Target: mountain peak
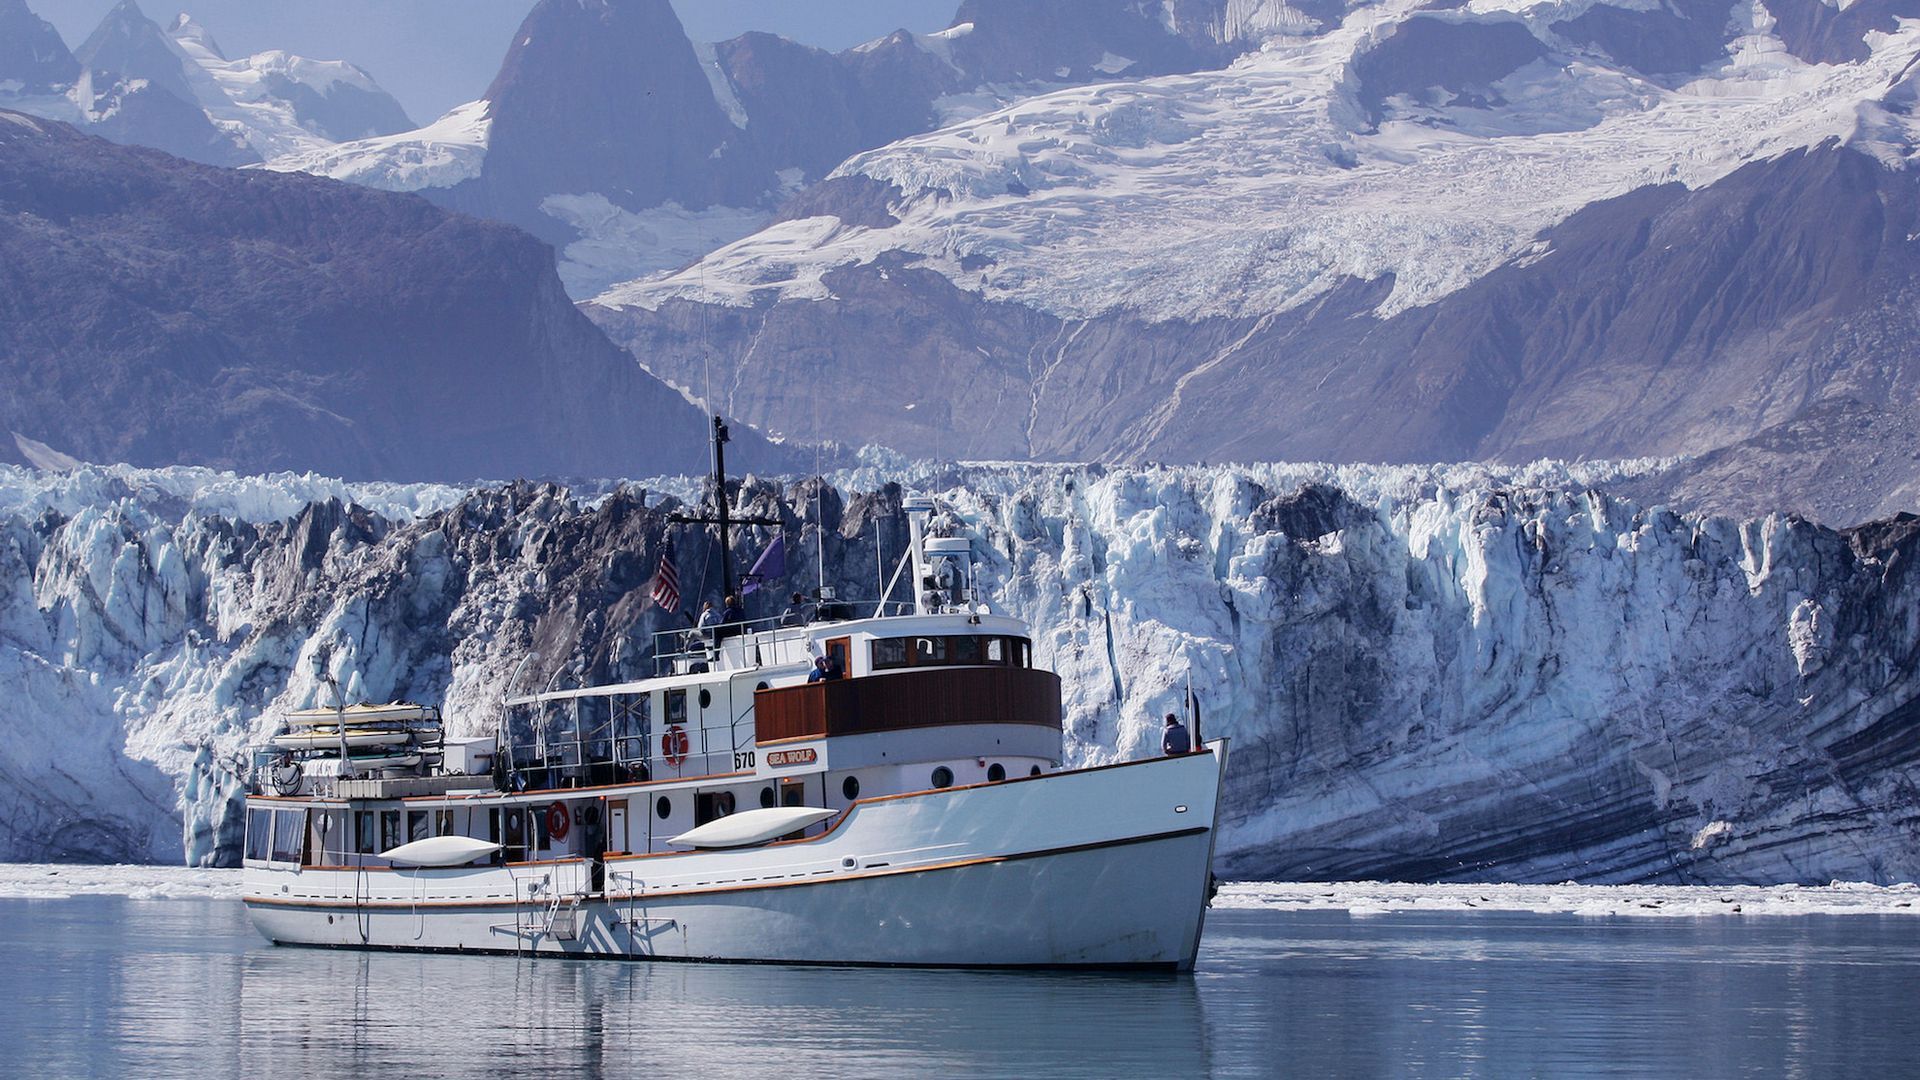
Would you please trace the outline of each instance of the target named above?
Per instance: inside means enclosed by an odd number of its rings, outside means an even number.
[[[689,208],[710,205],[716,199],[716,164],[736,130],[722,111],[693,46],[668,0],[542,0],[522,23],[498,75],[485,94],[493,124],[485,180],[508,200],[557,192],[601,194],[621,205],[644,208],[672,199]],[[653,132],[657,137],[608,139],[608,132]],[[619,187],[609,191],[608,178],[618,178]]]
[[[53,26],[33,13],[23,0],[0,0],[0,83],[17,82],[28,92],[48,92],[71,83],[78,73],[78,63]]]
[[[135,0],[119,0],[76,53],[79,63],[100,82],[103,75],[127,79],[143,79],[187,103],[197,99],[189,84],[184,60],[157,25],[144,15]]]
[[[170,37],[183,45],[190,44],[196,45],[216,58],[223,60],[228,59],[211,34],[188,13],[182,11],[175,18],[166,31]]]

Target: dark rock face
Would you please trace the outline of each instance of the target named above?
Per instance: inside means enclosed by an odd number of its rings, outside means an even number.
[[[82,79],[83,94],[91,97],[90,112],[97,118],[86,125],[89,132],[124,145],[152,147],[184,159],[211,165],[233,166],[258,161],[258,157],[238,141],[217,129],[199,106],[153,84],[142,84],[132,79],[115,79],[110,82]]]
[[[31,93],[45,93],[69,87],[79,74],[79,64],[53,26],[35,15],[22,0],[0,0],[0,83],[11,81],[19,82],[24,90]]]
[[[782,221],[818,216],[835,216],[847,224],[882,229],[899,223],[889,208],[903,197],[897,185],[881,182],[862,174],[830,178],[804,190],[782,205],[776,219]]]
[[[252,471],[315,469],[351,476],[408,479],[520,475],[614,475],[697,468],[705,458],[704,420],[676,394],[648,377],[572,308],[555,277],[550,249],[513,229],[459,218],[419,200],[301,176],[208,169],[144,150],[121,149],[53,123],[0,112],[0,364],[0,424],[87,460],[154,464],[194,462]],[[741,428],[742,463],[766,462],[772,453]]]
[[[501,69],[486,94],[494,126],[482,175],[446,193],[447,204],[553,234],[557,224],[538,211],[540,201],[549,195],[599,193],[620,205],[635,209],[672,201],[699,208],[721,200],[749,204],[766,186],[733,189],[724,160],[737,131],[721,111],[698,60],[668,0],[543,0],[524,21]]]
[[[1427,17],[1406,20],[1384,41],[1356,57],[1353,66],[1357,96],[1371,123],[1377,126],[1382,119],[1385,100],[1398,95],[1419,95],[1442,90],[1452,97],[1474,93],[1486,94],[1492,84],[1547,54],[1547,48],[1519,22],[1486,22],[1458,23]]]
[[[1844,6],[1830,6],[1815,0],[1767,0],[1764,7],[1777,21],[1776,31],[1794,55],[1810,63],[1838,63],[1862,60],[1870,54],[1865,42],[1866,34],[1873,31],[1890,32],[1896,29],[1898,18],[1920,17],[1920,4],[1912,0],[1867,0]]]
[[[850,155],[933,127],[933,98],[957,86],[956,73],[936,57],[920,49],[907,34],[896,34],[872,49],[832,54],[765,33],[749,33],[715,46],[716,55],[748,119],[744,135],[767,178],[780,168],[798,168],[808,177],[822,177]]]
[[[1158,7],[1121,0],[1065,0],[1044,4],[1023,3],[1019,0],[966,0],[955,15],[955,24],[973,23],[973,32],[954,41],[955,62],[983,82],[1085,82],[1123,73],[1099,71],[1097,67],[1108,53],[1134,62],[1121,71],[1130,76],[1177,73],[1224,65],[1236,52],[1170,32],[1154,9]]]
[[[1698,192],[1667,184],[1591,205],[1543,235],[1549,255],[1506,267],[1436,303],[1383,320],[1371,315],[1393,283],[1353,281],[1311,304],[1258,324],[1249,318],[1154,324],[1125,313],[1072,323],[1010,303],[988,302],[897,256],[830,274],[833,299],[702,311],[694,304],[590,313],[666,378],[685,380],[710,354],[718,372],[756,342],[753,379],[739,379],[729,406],[745,418],[801,438],[869,439],[936,455],[1065,459],[1413,461],[1654,456],[1703,453],[1748,439],[1830,402],[1852,399],[1907,419],[1920,410],[1920,373],[1907,345],[1919,336],[1920,256],[1906,238],[1919,230],[1920,180],[1831,145],[1748,166]],[[1920,463],[1890,452],[1848,499],[1827,503],[1845,523],[1883,509],[1880,499],[1920,477]],[[1794,496],[1774,508],[1822,509],[1795,494],[1824,490],[1760,468],[1780,484],[1753,491],[1757,499]],[[836,391],[811,397],[808,389],[830,355]],[[703,318],[710,352],[694,356]]]
[[[1551,29],[1573,43],[1593,46],[1627,68],[1649,76],[1697,72],[1712,63],[1725,58],[1732,35],[1730,0],[1687,0],[1681,3],[1644,10],[1636,10],[1597,4],[1573,19],[1554,23]]]

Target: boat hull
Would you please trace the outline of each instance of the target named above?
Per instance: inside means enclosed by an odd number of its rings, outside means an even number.
[[[338,871],[250,872],[247,905],[261,934],[278,943],[325,946],[606,957],[640,960],[1011,967],[1189,968],[1197,952],[1208,897],[1215,812],[1226,747],[1207,753],[859,803],[822,837],[743,850],[690,852],[608,860],[599,882],[585,862],[444,870]]]

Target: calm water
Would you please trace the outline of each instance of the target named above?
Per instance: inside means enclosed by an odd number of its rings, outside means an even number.
[[[346,953],[269,947],[254,936],[237,901],[82,898],[0,903],[0,1073],[23,1076],[125,1075],[287,1077],[738,1075],[898,1076],[911,1072],[998,1076],[1920,1076],[1920,918],[1896,916],[1638,920],[1519,914],[1396,915],[1353,918],[1342,913],[1223,909],[1211,916],[1200,968],[1192,977],[1123,977],[611,963]]]

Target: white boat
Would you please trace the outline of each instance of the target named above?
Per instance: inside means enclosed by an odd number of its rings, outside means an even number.
[[[1191,968],[1213,886],[1210,869],[1227,745],[1215,740],[1190,753],[1086,768],[1063,768],[1059,677],[1033,666],[1027,627],[977,602],[966,541],[927,538],[931,503],[909,500],[910,547],[901,564],[922,587],[911,604],[857,613],[832,610],[800,627],[745,623],[704,637],[675,633],[656,642],[657,676],[627,683],[508,697],[490,775],[464,775],[429,756],[413,774],[372,777],[319,768],[266,770],[262,791],[247,798],[244,901],[259,932],[282,944],[668,960],[998,967]],[[808,682],[815,657],[831,657],[842,677]]]

